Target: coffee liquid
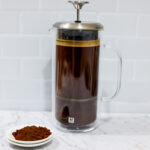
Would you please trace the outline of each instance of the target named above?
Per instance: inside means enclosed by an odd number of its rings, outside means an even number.
[[[86,38],[86,32],[81,34],[82,38],[79,36],[75,36],[75,34],[70,34],[74,36],[66,36],[66,32],[65,33],[59,32],[56,44],[56,103],[55,108],[56,106],[56,118],[58,122],[67,127],[81,127],[92,123],[96,120],[97,108],[97,98],[98,82],[99,48],[99,39],[93,33],[92,40]],[[62,38],[62,35],[66,37]]]

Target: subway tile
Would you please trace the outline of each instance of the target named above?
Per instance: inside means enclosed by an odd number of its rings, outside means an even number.
[[[82,9],[86,11],[103,12],[115,12],[116,10],[117,4],[117,0],[89,0],[90,3],[86,6],[83,7],[86,7]]]
[[[2,49],[0,44],[0,57],[2,54]]]
[[[29,59],[27,60],[22,60],[22,64],[21,66],[22,72],[21,70],[21,75],[23,79],[51,79],[51,60],[49,59]]]
[[[118,39],[116,38],[112,38],[106,37],[104,36],[104,32],[102,33],[100,33],[100,41],[101,51],[102,49],[105,53],[104,45],[109,45],[107,46],[114,48],[112,49],[116,49],[118,45],[117,46]],[[108,52],[110,51],[109,49]]]
[[[145,61],[147,60],[138,60],[135,62],[134,71],[134,80],[137,81],[144,81],[142,82],[146,81],[149,82],[150,80],[150,61],[149,60]]]
[[[3,96],[3,92],[2,83],[0,80],[0,98],[1,100]]]
[[[51,58],[52,54],[52,50],[53,51],[55,47],[53,46],[55,41],[54,40],[52,37],[41,37],[40,40],[39,44],[40,42],[39,46],[40,54],[41,57],[47,57]]]
[[[0,13],[0,33],[18,33],[19,31],[19,14],[17,13],[7,12],[5,13]]]
[[[21,10],[24,9],[22,10],[37,9],[38,7],[38,0],[1,0],[1,5],[2,9],[9,9],[13,10],[11,9],[18,10],[18,9]]]
[[[137,19],[135,15],[113,15],[109,14],[111,15],[100,15],[98,20],[100,20],[98,21],[104,25],[104,31],[105,35],[122,36],[131,36],[136,35],[136,27]]]
[[[140,16],[139,18],[138,31],[137,30],[138,34],[139,37],[144,36],[150,37],[150,16]]]
[[[122,65],[122,81],[126,82],[131,81],[133,81],[134,77],[134,60],[124,60],[123,58]]]
[[[49,99],[30,99],[32,98],[23,99],[19,98],[19,100],[17,99],[1,99],[1,103],[3,104],[0,105],[0,109],[3,110],[7,110],[5,109],[10,110],[25,111],[36,111],[37,114],[37,111],[50,111],[51,109],[51,100]],[[31,122],[32,122],[32,117],[30,116],[28,116],[28,118],[30,121]],[[24,117],[26,116],[27,118],[26,114]],[[24,122],[23,119],[22,122]],[[9,102],[9,106],[8,104]],[[29,119],[30,117],[31,119]]]
[[[38,56],[39,51],[39,47],[38,38],[28,37],[11,37],[7,36],[9,37],[3,37],[2,39],[3,55],[6,56],[17,57],[15,56],[22,57],[31,57]]]
[[[2,54],[2,47],[3,39],[4,38],[0,37],[0,57]]]
[[[100,75],[99,73],[100,80],[105,81],[112,81],[116,82],[119,76],[118,77],[119,73],[119,65],[118,67],[119,61],[115,58],[113,58],[109,59],[111,58],[107,59],[106,56],[104,59],[103,57],[101,61],[100,59]],[[130,60],[123,60],[122,63],[122,80],[125,81],[131,81],[133,80],[133,76],[134,72],[133,73],[134,65],[134,61]]]
[[[51,109],[51,99],[36,99],[38,98],[34,99],[28,98],[25,99],[19,98],[19,101],[18,99],[14,99],[10,98],[12,99],[1,99],[1,103],[0,108],[2,110],[10,110],[25,111],[26,114],[26,111],[36,111],[37,114],[37,111],[50,111]],[[28,119],[32,122],[32,119],[29,119],[30,117],[33,118],[30,116],[28,116]]]
[[[58,16],[57,13],[41,13],[37,12],[39,13],[23,13],[21,16],[21,21],[22,33],[25,34],[50,34],[49,29],[52,28],[53,24],[58,20]]]
[[[134,81],[129,81],[127,82],[122,82],[121,88],[118,94],[114,99],[114,102],[121,102],[119,103],[125,102],[132,103],[132,102],[136,103],[145,102],[149,102],[150,96],[149,94],[150,84],[145,82],[144,84],[144,82]],[[110,81],[106,81],[104,82],[103,83],[103,94],[101,95],[107,96],[112,95],[115,91],[116,86],[114,85],[115,83]]]
[[[83,6],[83,11],[89,11],[104,12],[112,12],[116,11],[117,1],[118,0],[89,0],[90,4],[85,4],[87,5]],[[72,4],[69,4],[67,1],[63,0],[55,0],[55,2],[54,2],[47,0],[41,0],[41,8],[43,9],[47,9],[55,11],[75,11]]]
[[[116,10],[117,0],[89,0],[90,4],[85,5],[83,9],[83,10],[88,11],[92,11],[105,12],[107,11],[112,12]],[[52,2],[48,0],[41,0],[41,8],[43,9],[47,9],[55,11],[55,10],[62,11],[67,10],[67,11],[69,10],[74,11],[73,5],[72,7],[71,5],[73,4],[69,4],[67,1],[63,0],[56,0],[55,3]],[[59,2],[59,6],[58,4]],[[109,6],[108,4],[109,2]]]
[[[13,60],[9,59],[5,59],[1,58],[0,61],[0,78],[1,80],[8,79],[17,79],[19,76],[19,60],[11,59]]]
[[[74,11],[73,5],[71,6],[72,5],[67,2],[69,1],[63,0],[57,0],[53,1],[45,0],[40,0],[40,2],[41,6],[40,4],[41,9],[44,9],[54,11],[61,11],[70,10]]]
[[[4,98],[7,99],[25,99],[40,98],[40,85],[39,81],[21,80],[5,80],[7,81],[3,81]]]
[[[100,108],[101,112],[106,113],[110,113],[108,114],[113,113],[129,113],[127,114],[131,113],[133,116],[133,113],[136,117],[138,112],[140,114],[143,114],[150,113],[150,103],[148,102],[137,102],[139,103],[131,102],[125,102],[127,101],[121,102],[117,101],[117,102],[112,100],[112,101],[105,102],[100,104]],[[148,130],[144,130],[146,131]],[[144,132],[146,133],[148,132]],[[144,124],[144,121],[143,122]],[[134,123],[135,125],[135,122]]]
[[[133,80],[133,74],[134,60],[129,60],[122,55],[121,53],[121,49],[118,48],[118,39],[114,38],[108,38],[104,37],[101,42],[100,55],[100,62],[101,68],[99,69],[103,69],[104,67],[104,74],[103,80],[108,80],[115,79],[115,77],[117,77],[118,68],[118,64],[119,62],[116,53],[113,51],[115,50],[119,52],[119,54],[122,58],[122,80],[129,81]],[[109,48],[104,48],[103,45],[105,44],[111,47]],[[110,75],[111,73],[111,77]]]
[[[85,11],[87,12],[84,11],[80,13],[80,20],[84,22],[91,22],[89,21],[94,22],[96,22],[98,20],[98,16],[96,12],[91,12]],[[73,22],[76,21],[76,12],[74,11],[64,11],[62,12],[58,12],[59,16],[60,16],[60,20],[63,21],[69,21]]]
[[[119,3],[118,8],[119,12],[130,12],[145,13],[149,13],[150,11],[149,7],[150,5],[150,1],[148,0],[119,0]]]
[[[82,11],[80,15],[81,21],[85,22],[83,21],[88,22],[97,22],[98,20],[98,16],[96,12],[92,12],[84,11],[83,13]]]
[[[136,39],[132,38],[130,39],[120,39],[119,42],[119,47],[121,54],[122,52],[122,57],[128,59],[149,59],[150,53],[149,48],[150,50],[150,40],[148,39]]]
[[[138,102],[149,102],[150,96],[149,94],[150,84],[149,84],[142,82],[126,82],[126,83],[124,86],[123,84],[120,92],[118,96],[117,98],[116,96],[116,101],[120,101],[133,102],[137,103]]]
[[[115,80],[117,75],[117,61],[113,59],[103,59],[101,60],[100,58],[100,70],[99,68],[100,72],[99,70],[99,76],[101,80]],[[110,75],[111,73],[111,77]]]
[[[40,89],[41,87],[41,99],[46,99],[50,98],[51,100],[52,96],[52,88],[51,90],[52,86],[52,82],[50,81],[42,81],[41,84]]]
[[[1,10],[0,17],[0,34],[5,34],[0,36],[0,96],[1,100],[0,105],[0,109],[37,110],[51,110],[51,100],[52,92],[51,94],[52,83],[55,84],[51,80],[51,62],[52,52],[54,49],[54,43],[50,32],[48,31],[56,21],[74,21],[76,18],[76,12],[72,5],[64,0],[57,0],[53,1],[47,0],[40,0],[40,9],[38,9],[38,0],[0,0],[0,6]],[[104,26],[103,40],[101,40],[101,46],[105,43],[110,45],[114,48],[118,47],[123,59],[122,86],[119,94],[110,105],[112,112],[138,112],[136,111],[144,112],[145,105],[140,106],[140,104],[149,104],[150,94],[149,96],[150,83],[149,85],[150,77],[150,68],[149,70],[150,63],[149,59],[150,53],[150,39],[149,41],[150,32],[149,28],[150,24],[149,8],[150,2],[149,0],[90,0],[90,4],[84,6],[81,12],[80,17],[82,21],[101,22]],[[100,69],[100,89],[99,93],[106,96],[110,95],[115,91],[117,75],[117,61],[114,54],[112,52],[101,47]],[[46,34],[46,36],[42,36],[38,34]],[[8,34],[19,34],[13,36]],[[128,108],[131,103],[132,107]],[[117,7],[117,1],[119,2]]]

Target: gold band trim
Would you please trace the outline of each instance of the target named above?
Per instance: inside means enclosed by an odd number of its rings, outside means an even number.
[[[75,47],[90,47],[99,46],[100,44],[99,38],[98,40],[83,41],[70,40],[66,40],[58,39],[56,41],[56,45],[62,46]]]
[[[67,98],[59,96],[56,96],[56,98],[59,98],[57,99],[65,101],[78,102],[85,102],[93,100],[96,100],[97,98],[97,96],[89,98],[83,99],[79,99]]]

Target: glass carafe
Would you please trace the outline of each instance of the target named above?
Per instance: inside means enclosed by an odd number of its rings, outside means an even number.
[[[55,36],[54,40],[55,46],[52,57],[53,61],[52,66],[53,70],[52,71],[53,75],[52,94],[53,107],[52,108],[53,116],[53,120],[58,128],[67,131],[83,131],[81,132],[89,131],[95,128],[97,123],[98,101],[100,99],[107,100],[112,98],[117,95],[120,88],[121,76],[121,69],[122,63],[121,58],[117,52],[115,52],[118,58],[119,69],[119,73],[117,83],[117,88],[115,92],[112,96],[105,98],[99,97],[98,89],[99,85],[98,83],[100,73],[99,70],[100,55],[101,39],[100,34],[103,29],[103,25],[99,23],[84,23],[79,20],[79,12],[82,7],[86,2],[76,2],[71,2],[77,10],[77,20],[74,22],[58,22],[53,25],[55,32]]]

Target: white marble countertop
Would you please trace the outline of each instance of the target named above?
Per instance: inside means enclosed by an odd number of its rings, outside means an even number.
[[[42,150],[98,150],[150,150],[150,115],[146,114],[113,114],[109,115],[103,114],[100,120],[100,126],[95,130],[91,132],[85,133],[65,133],[58,130],[54,128],[53,130],[54,134],[54,140],[47,145],[35,148],[33,149]],[[5,135],[6,131],[10,128],[18,125],[25,124],[42,124],[46,125],[51,126],[52,123],[51,118],[51,112],[38,112],[4,111],[0,111],[0,150],[23,150],[26,148],[22,148],[8,144]],[[31,150],[34,148],[27,148]]]

